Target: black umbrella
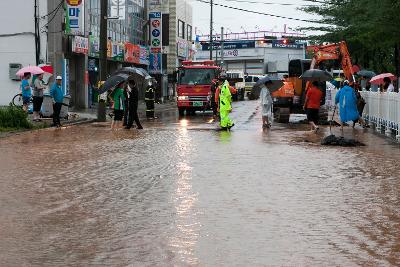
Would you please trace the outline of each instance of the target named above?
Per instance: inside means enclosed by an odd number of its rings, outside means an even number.
[[[305,71],[301,77],[300,75],[300,79],[308,81],[320,81],[318,82],[331,81],[333,78],[333,76],[329,73],[327,71],[316,69],[312,69]]]
[[[147,85],[149,80],[153,79],[152,76],[149,75],[147,71],[141,68],[131,67],[125,67],[118,70],[114,73],[114,75],[119,74],[125,74],[129,75],[129,79],[131,79],[135,81],[138,88],[145,88]]]
[[[127,81],[130,76],[127,74],[121,73],[112,76],[108,78],[104,84],[99,88],[99,94],[101,94],[108,91],[108,90],[112,90],[118,85],[126,81]]]
[[[271,93],[278,90],[283,87],[284,83],[283,84],[283,80],[277,77],[269,77],[267,76],[261,79],[256,82],[255,87],[260,88],[268,82],[270,82],[270,85],[269,83],[268,88]]]
[[[122,73],[124,74],[128,74],[131,76],[139,76],[143,78],[144,79],[152,79],[152,78],[148,73],[147,71],[141,68],[131,67],[125,67],[118,70],[113,75]]]
[[[376,73],[372,71],[366,70],[362,70],[356,73],[360,76],[361,76],[369,78],[371,78],[377,75],[376,74]]]

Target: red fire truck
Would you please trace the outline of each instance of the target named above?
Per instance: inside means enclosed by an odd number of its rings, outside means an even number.
[[[211,88],[212,80],[218,77],[219,73],[221,72],[221,68],[214,63],[211,59],[210,61],[184,61],[178,70],[177,93],[177,105],[179,110],[179,114],[183,115],[186,110],[186,114],[193,114],[199,110],[204,110],[208,108],[209,99],[211,95]]]

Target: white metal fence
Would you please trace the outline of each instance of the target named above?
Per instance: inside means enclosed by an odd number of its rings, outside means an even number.
[[[371,124],[375,124],[377,131],[395,132],[396,136],[399,137],[400,115],[400,93],[384,93],[364,91],[361,94],[365,100],[366,104],[363,115],[364,119]]]
[[[366,91],[362,91],[361,94],[364,99],[366,103],[363,113],[363,117],[365,121],[375,128],[378,132],[384,132],[388,135],[392,135],[395,134],[398,141],[400,141],[400,93],[385,93]],[[328,104],[334,105],[335,97],[338,90],[331,90],[331,101],[327,101],[327,105]]]

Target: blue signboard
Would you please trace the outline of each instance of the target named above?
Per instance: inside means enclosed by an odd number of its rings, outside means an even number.
[[[160,53],[150,53],[149,60],[150,61],[149,72],[151,74],[161,74],[162,72],[162,54]]]
[[[234,49],[238,49],[255,48],[255,41],[226,41],[228,42],[224,42],[224,49],[230,50]],[[202,46],[202,50],[205,51],[209,51],[210,49],[210,44],[208,43],[203,43]],[[218,43],[214,43],[213,46],[213,50],[217,50],[221,49],[221,45],[218,40]]]
[[[288,43],[286,44],[284,43],[280,40],[275,40],[272,42],[272,46],[273,48],[277,48],[294,49],[302,49],[304,48],[304,44],[294,43]]]

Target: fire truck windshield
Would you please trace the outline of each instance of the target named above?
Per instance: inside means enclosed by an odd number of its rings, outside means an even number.
[[[181,69],[179,72],[179,84],[184,85],[204,85],[211,84],[212,81],[215,77],[215,69],[204,69],[194,68],[192,69]]]

